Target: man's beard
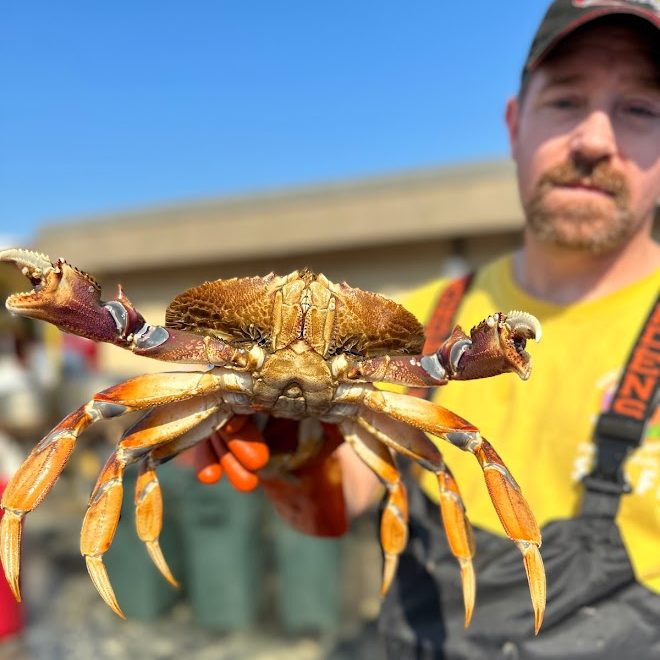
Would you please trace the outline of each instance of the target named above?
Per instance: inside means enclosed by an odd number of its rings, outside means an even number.
[[[541,240],[561,247],[600,254],[607,253],[624,243],[634,232],[637,224],[629,209],[629,192],[625,177],[612,169],[608,161],[602,161],[594,166],[571,161],[546,171],[537,182],[533,195],[525,207],[528,227]],[[584,200],[577,203],[549,203],[546,196],[554,188],[560,186],[582,186],[595,188],[611,196],[610,202],[604,199]]]

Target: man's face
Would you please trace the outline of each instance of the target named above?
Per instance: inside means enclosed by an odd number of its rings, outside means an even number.
[[[541,240],[567,248],[602,253],[610,251],[623,244],[646,224],[650,226],[660,195],[660,88],[658,67],[648,47],[633,28],[596,25],[584,29],[561,43],[530,79],[524,99],[509,101],[507,119],[513,156],[517,166],[520,193],[529,229]]]

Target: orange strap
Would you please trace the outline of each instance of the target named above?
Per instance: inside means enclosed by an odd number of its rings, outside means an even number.
[[[430,319],[425,328],[426,339],[423,349],[423,354],[429,354],[435,352],[450,335],[454,326],[454,321],[458,308],[476,273],[472,272],[464,276],[453,280],[442,290],[437,300]],[[407,394],[420,398],[431,399],[435,388],[408,388]]]
[[[618,510],[620,495],[632,492],[623,470],[623,465],[629,453],[639,446],[644,437],[646,425],[652,416],[658,404],[658,393],[660,389],[660,296],[653,305],[632,349],[622,375],[608,409],[600,414],[594,432],[596,454],[592,471],[582,479],[586,489],[581,509],[583,513],[594,513],[614,519]]]

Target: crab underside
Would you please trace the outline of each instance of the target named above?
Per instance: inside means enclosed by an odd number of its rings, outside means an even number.
[[[0,260],[15,264],[31,282],[34,290],[9,296],[6,307],[12,312],[52,323],[61,329],[97,341],[113,343],[140,355],[167,361],[205,365],[203,369],[138,376],[102,391],[62,420],[36,446],[7,486],[1,503],[5,511],[0,528],[0,554],[7,580],[19,600],[21,520],[43,500],[61,473],[81,432],[94,422],[141,410],[144,414],[122,437],[105,465],[92,492],[81,532],[81,549],[94,585],[111,608],[123,617],[102,562],[118,524],[123,494],[122,477],[127,464],[140,463],[135,495],[137,532],[158,568],[171,583],[176,584],[159,547],[163,505],[155,468],[162,462],[204,440],[240,415],[261,415],[297,421],[297,440],[284,451],[237,454],[250,470],[258,470],[266,483],[294,481],[305,466],[331,458],[328,436],[346,441],[386,487],[386,496],[380,531],[384,557],[382,593],[387,592],[407,538],[407,497],[393,456],[400,452],[437,476],[442,518],[450,547],[460,566],[467,626],[475,601],[474,542],[456,481],[427,433],[447,441],[474,455],[482,468],[491,498],[505,531],[521,551],[531,593],[535,632],[540,628],[545,606],[545,575],[539,549],[541,538],[537,523],[516,482],[493,447],[472,424],[448,410],[423,399],[375,388],[374,383],[391,383],[415,388],[445,385],[449,380],[479,378],[513,371],[525,380],[530,374],[530,358],[525,349],[526,339],[541,339],[539,321],[525,312],[494,313],[466,334],[458,326],[437,351],[423,355],[424,333],[418,321],[406,309],[383,296],[329,281],[324,275],[304,270],[285,275],[211,281],[178,295],[168,307],[165,326],[148,324],[120,289],[117,299],[101,302],[99,286],[90,275],[66,263],[28,250],[12,249],[0,252]],[[297,519],[297,527],[310,530],[313,526]]]

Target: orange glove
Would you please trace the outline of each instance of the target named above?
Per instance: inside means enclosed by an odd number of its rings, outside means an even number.
[[[246,492],[254,490],[259,484],[259,478],[256,473],[268,463],[270,456],[270,450],[261,433],[249,415],[235,415],[224,426],[194,448],[194,465],[198,480],[206,484],[216,483],[225,474],[232,485],[239,491]]]
[[[304,533],[319,536],[340,536],[346,532],[348,526],[339,460],[334,452],[344,440],[336,426],[324,423],[324,442],[320,451],[305,464],[292,472],[293,478],[282,478],[272,474],[261,478],[255,473],[268,463],[271,453],[276,456],[295,452],[298,441],[298,421],[269,417],[263,433],[255,426],[251,416],[235,415],[223,427],[193,449],[193,459],[198,481],[207,484],[216,483],[224,473],[237,491],[249,492],[261,484],[268,498],[283,519],[295,529]]]

